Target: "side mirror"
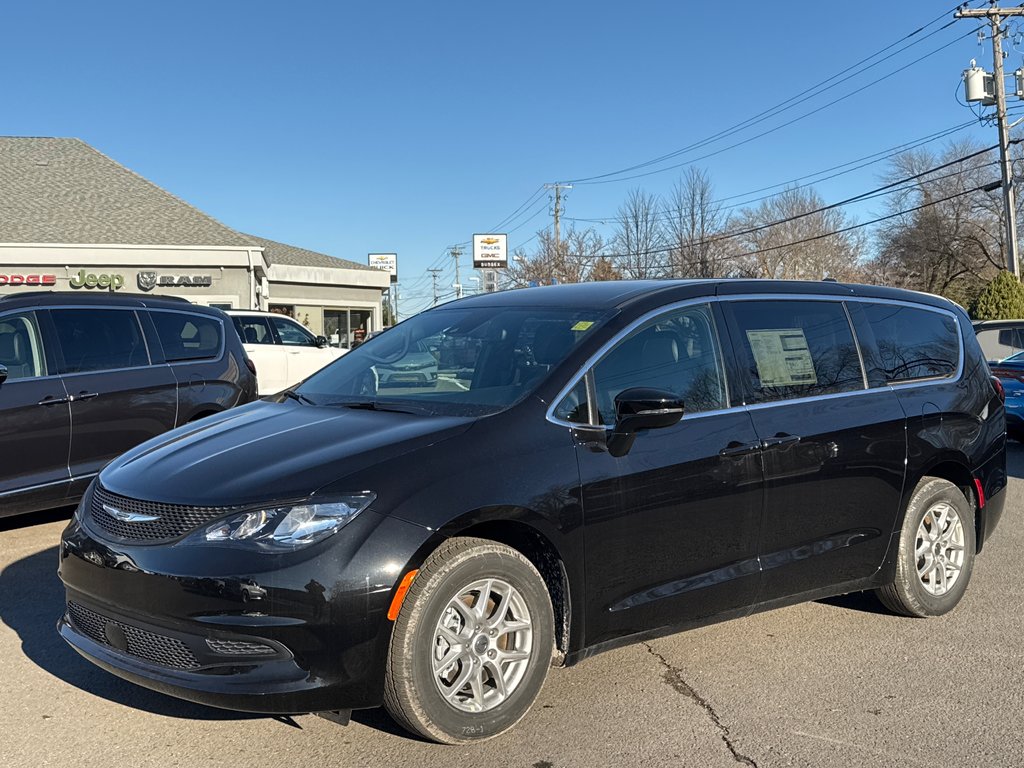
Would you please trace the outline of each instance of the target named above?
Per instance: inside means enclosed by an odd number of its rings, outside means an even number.
[[[326,337],[322,335],[318,335],[315,340],[317,348],[325,348],[329,345],[329,341]]]
[[[642,430],[663,428],[675,425],[683,417],[684,405],[682,398],[670,391],[658,389],[637,387],[624,390],[615,397],[616,415],[616,423],[608,439],[608,450],[611,455],[617,457],[625,456],[632,446],[637,432]]]
[[[0,364],[0,385],[8,378],[8,369],[4,365]]]
[[[618,394],[615,399],[616,413],[615,431],[630,433],[642,430],[668,427],[677,423],[683,415],[684,405],[682,398],[670,391],[650,388],[630,388]]]

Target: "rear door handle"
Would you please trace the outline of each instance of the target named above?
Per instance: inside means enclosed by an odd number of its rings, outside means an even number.
[[[67,396],[57,398],[51,395],[38,402],[38,405],[43,406],[48,406],[57,404],[68,403],[72,400]]]
[[[762,448],[766,450],[772,448],[793,445],[798,443],[802,440],[800,436],[780,433],[773,437],[764,439],[761,443]]]
[[[725,457],[730,457],[741,456],[757,452],[761,450],[762,446],[761,442],[757,441],[749,443],[741,443],[734,441],[719,451],[720,456]]]
[[[74,401],[86,400],[95,398],[99,396],[99,392],[87,392],[84,391],[70,397],[73,402]]]

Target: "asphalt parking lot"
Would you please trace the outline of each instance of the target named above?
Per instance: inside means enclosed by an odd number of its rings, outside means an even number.
[[[954,613],[940,619],[914,620],[889,616],[871,596],[851,595],[750,617],[607,653],[571,669],[553,671],[532,713],[510,734],[474,748],[440,747],[409,738],[380,711],[357,712],[347,729],[311,715],[279,719],[206,709],[141,689],[96,669],[64,645],[53,629],[64,603],[56,569],[56,543],[69,510],[0,521],[0,766],[274,766],[301,764],[331,766],[495,765],[532,767],[591,766],[1024,766],[1024,590],[1018,558],[1024,550],[1024,445],[1010,447],[1010,498],[1001,526],[978,561],[967,597]]]

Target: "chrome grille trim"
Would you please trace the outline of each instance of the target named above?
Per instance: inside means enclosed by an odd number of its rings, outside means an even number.
[[[114,494],[97,485],[93,492],[90,507],[90,518],[95,525],[110,537],[119,541],[153,544],[166,542],[180,537],[206,524],[245,508],[241,506],[215,507],[189,506],[139,500]],[[132,522],[119,520],[104,509],[105,505],[129,514],[156,518],[152,520]]]

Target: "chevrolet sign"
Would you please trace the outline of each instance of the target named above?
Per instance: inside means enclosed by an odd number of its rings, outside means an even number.
[[[474,234],[473,239],[473,265],[475,269],[499,269],[507,267],[507,234]]]

